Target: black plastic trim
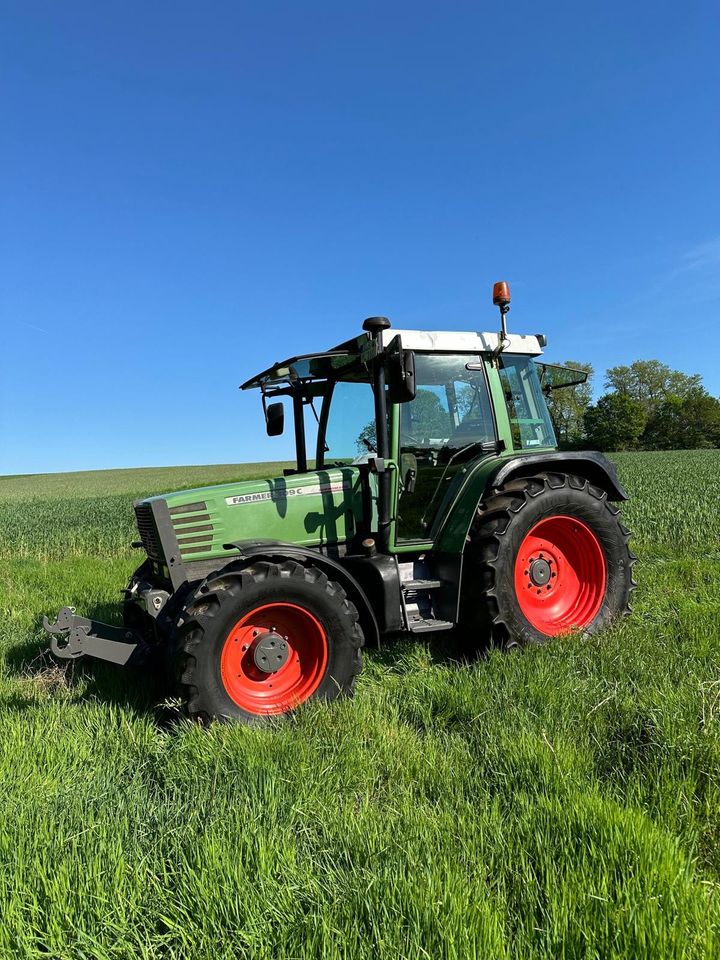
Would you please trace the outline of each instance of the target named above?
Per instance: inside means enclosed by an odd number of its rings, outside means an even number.
[[[306,443],[304,419],[304,408],[302,394],[298,391],[294,391],[292,397],[294,420],[294,426],[296,450],[296,459],[298,472],[307,472],[307,460]]]
[[[184,529],[184,526],[192,523],[208,521],[210,520],[210,513],[195,514],[188,516],[173,516],[171,510],[171,516],[174,527],[180,532]]]
[[[169,509],[169,513],[174,516],[178,514],[189,513],[195,512],[208,509],[206,502],[201,501],[198,502],[176,506]]]
[[[164,499],[149,500],[153,516],[173,589],[177,590],[186,582],[187,578],[181,555],[180,548],[167,503]]]
[[[373,556],[362,556],[356,555],[344,557],[343,566],[361,586],[379,620],[380,629],[384,633],[396,632],[404,629],[401,587],[396,556],[377,553]]]

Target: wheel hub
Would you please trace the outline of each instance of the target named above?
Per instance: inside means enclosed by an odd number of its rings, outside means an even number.
[[[253,648],[253,660],[255,665],[262,673],[269,674],[279,671],[287,662],[289,657],[289,649],[288,644],[283,636],[272,630],[257,636]]]
[[[604,551],[598,537],[589,525],[575,517],[558,514],[544,518],[534,525],[519,546],[515,562],[514,579],[516,595],[522,613],[533,627],[545,636],[552,636],[569,630],[588,627],[598,614],[606,593],[607,577]]]
[[[259,715],[281,714],[291,710],[314,694],[324,678],[328,659],[328,642],[324,627],[311,611],[299,604],[288,602],[272,602],[255,607],[244,614],[229,631],[221,653],[220,668],[223,685],[230,698],[245,711]]]
[[[533,584],[537,587],[545,586],[549,582],[551,575],[551,566],[549,561],[544,558],[538,558],[531,561],[529,568],[529,577]]]

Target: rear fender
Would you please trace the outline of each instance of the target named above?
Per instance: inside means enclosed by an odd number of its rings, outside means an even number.
[[[433,550],[436,568],[444,572],[441,578],[447,584],[443,593],[443,616],[447,619],[458,619],[463,556],[471,524],[479,505],[489,493],[493,493],[510,479],[550,471],[573,474],[584,478],[594,485],[606,491],[610,500],[627,500],[628,496],[617,477],[615,466],[598,452],[548,452],[485,458],[478,462],[468,472],[435,539]]]
[[[628,501],[629,496],[619,481],[615,465],[600,453],[593,451],[581,451],[579,452],[557,452],[542,454],[529,454],[519,455],[505,460],[490,475],[488,485],[492,490],[496,490],[512,478],[534,475],[549,470],[579,476],[587,480],[592,484],[606,491],[609,499],[615,501]]]
[[[600,453],[591,451],[587,452],[559,452],[531,453],[485,459],[469,471],[450,509],[436,539],[434,548],[437,552],[450,554],[463,552],[470,527],[479,503],[490,493],[494,492],[511,479],[551,471],[571,474],[585,478],[594,485],[606,491],[609,500],[628,500],[628,495],[618,480],[615,466]]]
[[[339,563],[313,549],[279,541],[256,541],[241,541],[225,545],[225,548],[239,550],[239,554],[232,555],[228,562],[264,560],[276,563],[289,559],[293,559],[305,564],[311,564],[324,572],[328,577],[341,585],[348,597],[355,605],[358,611],[360,625],[364,634],[366,646],[380,644],[380,634],[376,617],[371,605],[363,589],[354,577]]]

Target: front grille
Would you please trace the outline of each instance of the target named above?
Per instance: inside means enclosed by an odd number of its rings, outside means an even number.
[[[151,504],[147,503],[139,503],[134,507],[138,531],[144,548],[147,554],[151,559],[159,561],[163,559],[163,555],[152,512]]]

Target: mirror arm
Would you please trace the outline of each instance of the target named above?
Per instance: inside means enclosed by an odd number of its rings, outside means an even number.
[[[304,423],[304,406],[301,392],[295,391],[292,396],[295,434],[296,454],[298,472],[307,472],[308,467],[307,462],[306,443]]]

